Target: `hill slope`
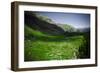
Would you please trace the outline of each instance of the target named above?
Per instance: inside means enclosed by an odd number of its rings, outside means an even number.
[[[25,15],[25,24],[30,27],[36,30],[38,30],[45,33],[54,35],[58,35],[64,33],[64,30],[54,24],[48,23],[49,22],[45,20],[44,22],[44,20],[39,18],[37,15],[32,13],[33,12],[27,12],[26,10]],[[42,18],[43,18],[43,17],[42,16]]]

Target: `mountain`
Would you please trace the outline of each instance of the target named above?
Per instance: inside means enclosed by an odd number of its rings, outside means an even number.
[[[34,13],[30,11],[25,11],[24,15],[25,17],[24,18],[25,22],[24,20],[25,25],[26,25],[31,28],[35,30],[41,31],[41,32],[54,35],[59,35],[64,33],[65,31],[60,27],[56,25],[55,24],[52,20],[44,16],[41,16]]]
[[[72,26],[67,24],[63,24],[57,23],[56,25],[60,27],[66,32],[75,32],[77,30]]]
[[[24,20],[25,25],[26,25],[31,28],[35,30],[37,30],[47,34],[54,35],[58,35],[65,34],[65,32],[76,32],[77,31],[76,28],[75,28],[72,26],[68,24],[55,23],[54,21],[46,16],[41,15],[36,13],[36,12],[29,11],[25,11],[24,16],[26,17],[24,18],[25,22]]]
[[[35,16],[39,19],[47,22],[53,24],[55,23],[53,20],[46,16],[41,15],[36,13],[32,13],[36,15]]]
[[[90,32],[90,28],[78,28],[77,31],[80,32]]]

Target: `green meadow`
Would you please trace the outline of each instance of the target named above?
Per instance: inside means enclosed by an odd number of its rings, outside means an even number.
[[[26,25],[25,28],[25,43],[24,41],[25,45],[25,61],[34,61],[49,60],[58,60],[73,59],[82,58],[86,57],[85,54],[86,56],[87,47],[86,49],[87,45],[86,47],[87,42],[84,36],[85,35],[80,34],[72,36],[60,35],[49,35],[45,33],[41,32],[37,30],[35,30],[31,28]]]

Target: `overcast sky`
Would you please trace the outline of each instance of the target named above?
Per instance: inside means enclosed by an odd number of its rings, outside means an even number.
[[[86,28],[90,27],[90,14],[86,14],[76,13],[67,13],[53,12],[35,12],[41,15],[49,17],[51,19],[56,23],[67,24],[71,25],[76,28]]]

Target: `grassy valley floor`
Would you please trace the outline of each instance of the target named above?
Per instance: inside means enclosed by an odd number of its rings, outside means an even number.
[[[76,35],[72,36],[58,35],[59,36],[49,35],[44,33],[37,30],[31,29],[30,27],[26,26],[25,27],[25,38],[24,45],[25,45],[24,50],[24,54],[25,58],[24,56],[25,59],[23,60],[28,61],[37,61],[52,60],[62,60],[71,59],[75,59],[80,58],[80,55],[83,55],[83,57],[85,53],[83,52],[86,52],[87,48],[86,50],[87,45],[86,47],[87,42],[84,36],[85,35]]]

